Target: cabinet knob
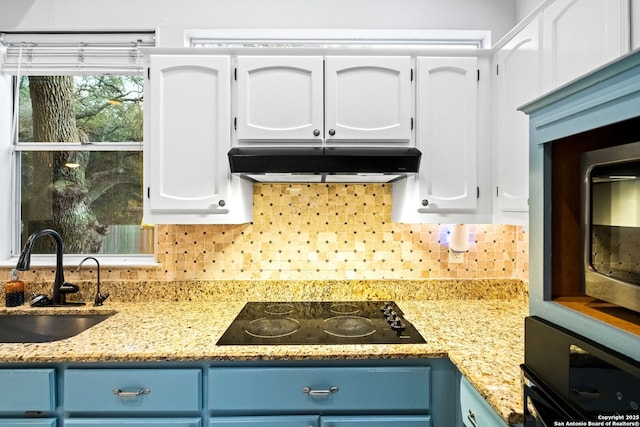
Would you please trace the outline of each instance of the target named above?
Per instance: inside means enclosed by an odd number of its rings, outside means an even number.
[[[226,204],[226,202],[225,201],[221,199],[218,203],[218,204],[220,207],[224,207]]]
[[[423,199],[421,203],[423,207],[424,205],[425,207],[429,205],[429,203],[428,199]]]
[[[315,136],[319,136],[320,134],[320,130],[318,129],[314,129],[313,131],[313,135]]]
[[[335,129],[330,129],[328,132],[330,136],[334,136],[336,132]]]

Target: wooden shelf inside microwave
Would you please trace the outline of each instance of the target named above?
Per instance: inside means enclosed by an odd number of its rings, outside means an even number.
[[[560,297],[553,300],[557,303],[593,318],[604,322],[634,334],[640,336],[640,314],[600,300],[584,296],[586,297]]]

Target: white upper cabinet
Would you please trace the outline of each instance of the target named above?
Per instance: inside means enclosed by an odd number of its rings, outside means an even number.
[[[325,93],[325,106],[326,122],[325,137],[327,142],[352,141],[364,140],[368,141],[409,143],[411,139],[412,101],[411,64],[411,57],[385,57],[331,56],[326,58]]]
[[[263,143],[278,144],[301,143],[305,144],[379,142],[410,143],[412,139],[412,101],[411,58],[407,56],[397,57],[375,56],[238,56],[237,61],[237,115],[235,119],[236,141],[239,145],[250,143]]]
[[[544,92],[560,86],[628,52],[630,43],[629,0],[556,0],[545,9],[543,15],[543,48]]]
[[[479,165],[484,163],[486,159],[480,159],[479,144],[478,105],[479,100],[478,59],[474,57],[418,57],[417,62],[416,146],[422,153],[420,170],[417,176],[393,183],[392,221],[408,223],[419,222],[443,223],[468,222],[490,222],[491,218],[484,211],[488,203],[490,209],[490,198],[480,209],[479,198]],[[488,166],[483,173],[489,173]],[[483,182],[491,181],[485,178]]]
[[[495,56],[496,72],[494,90],[496,104],[494,120],[495,125],[494,168],[494,176],[496,201],[495,208],[496,222],[527,222],[529,186],[528,163],[529,156],[528,117],[516,109],[527,102],[532,100],[541,94],[541,67],[539,43],[539,27],[540,19],[536,18],[504,45]]]
[[[630,50],[634,50],[640,48],[640,3],[636,0],[631,0],[633,5],[630,12],[631,14],[631,30],[632,37]]]
[[[231,182],[226,154],[230,146],[230,60],[228,56],[177,55],[151,55],[149,59],[150,70],[146,94],[148,100],[145,121],[145,174],[147,178],[146,221],[151,222],[190,223],[245,222],[251,219],[245,208],[246,203],[229,198],[238,198],[244,184]],[[234,188],[238,194],[229,193]]]
[[[323,58],[315,56],[286,57],[278,56],[238,56],[237,61],[237,102],[238,116],[236,125],[238,142],[257,141],[267,141],[271,139],[279,139],[283,141],[294,141],[321,142],[323,129]]]
[[[422,153],[420,173],[420,206],[426,212],[456,210],[473,210],[477,207],[478,167],[477,149],[478,135],[477,119],[478,73],[477,59],[468,57],[452,58],[430,58],[422,57],[417,59],[417,147]]]

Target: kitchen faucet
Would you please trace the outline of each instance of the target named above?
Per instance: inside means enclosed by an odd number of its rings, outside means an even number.
[[[97,266],[97,291],[94,300],[94,306],[101,306],[105,300],[109,297],[109,293],[101,294],[100,289],[100,265],[98,260],[94,257],[89,256],[84,258],[80,263],[78,267],[78,273],[80,274],[83,263],[88,260],[94,260]]]
[[[25,271],[30,268],[31,253],[35,242],[40,236],[49,235],[54,239],[56,244],[56,266],[55,277],[53,285],[53,292],[52,301],[53,305],[85,305],[81,302],[66,302],[66,294],[77,293],[80,288],[76,285],[65,282],[63,268],[63,257],[64,243],[59,233],[52,229],[44,229],[30,235],[21,253],[16,266],[16,270]]]

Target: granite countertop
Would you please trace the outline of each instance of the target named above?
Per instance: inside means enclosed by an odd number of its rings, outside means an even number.
[[[0,344],[0,363],[138,362],[167,361],[278,360],[404,358],[425,358],[448,357],[475,387],[504,420],[511,424],[521,423],[523,418],[519,364],[523,363],[523,319],[529,314],[526,298],[511,299],[417,300],[396,299],[397,304],[426,340],[427,344],[358,345],[215,346],[216,342],[243,306],[246,301],[220,302],[211,301],[197,302],[188,301],[168,302],[127,302],[109,301],[100,307],[32,309],[28,307],[0,308],[0,312],[17,315],[27,312],[67,311],[110,312],[115,314],[105,321],[74,337],[57,342],[30,344]]]

